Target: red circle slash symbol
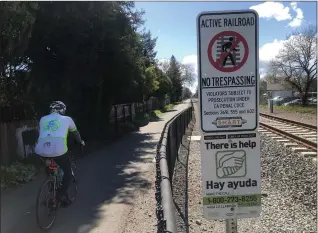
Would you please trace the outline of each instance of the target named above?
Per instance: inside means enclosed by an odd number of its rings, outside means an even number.
[[[248,57],[249,51],[248,45],[246,41],[243,36],[236,32],[232,31],[223,31],[214,36],[210,42],[208,46],[208,58],[213,67],[220,71],[225,72],[233,72],[239,70],[246,62]],[[216,56],[215,60],[212,54],[212,50],[213,46],[217,48],[218,47],[213,45],[217,42],[220,44],[220,50],[216,52]],[[244,54],[242,59],[239,59],[243,56],[240,56],[240,47],[236,48],[242,42],[244,49]],[[229,67],[227,62],[229,59],[231,63]],[[217,55],[220,51],[219,56]]]

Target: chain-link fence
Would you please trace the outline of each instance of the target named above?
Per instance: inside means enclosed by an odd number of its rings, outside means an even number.
[[[177,223],[175,213],[175,207],[172,194],[172,182],[174,174],[175,166],[183,136],[184,136],[190,123],[193,119],[194,115],[192,101],[191,106],[175,116],[169,121],[166,124],[160,138],[157,149],[156,162],[156,184],[155,182],[156,191],[155,196],[157,204],[156,208],[157,222],[157,233],[177,233]]]

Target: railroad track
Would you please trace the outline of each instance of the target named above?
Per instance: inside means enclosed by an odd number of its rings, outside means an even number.
[[[293,151],[301,153],[304,157],[317,157],[317,127],[299,122],[294,121],[261,113],[260,116],[260,127],[259,131],[264,133],[276,140],[283,143],[285,147],[290,147]]]

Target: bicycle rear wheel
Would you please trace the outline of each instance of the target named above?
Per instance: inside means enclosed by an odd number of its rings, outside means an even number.
[[[74,177],[77,172],[77,167],[75,163],[75,161],[74,163],[72,160],[71,165],[72,170]]]
[[[78,186],[76,178],[74,172],[73,174],[71,184],[70,183],[67,193],[68,191],[68,196],[70,201],[73,203],[76,199],[78,188]]]
[[[49,230],[52,226],[56,218],[57,213],[58,205],[55,195],[55,181],[51,179],[47,179],[42,185],[40,189],[37,197],[36,208],[36,218],[37,224],[41,230]],[[41,207],[44,207],[45,210],[49,212],[45,214],[41,212]],[[42,219],[42,218],[46,216],[47,216],[51,219],[47,221],[47,222]],[[41,200],[41,196],[45,193],[44,200]]]

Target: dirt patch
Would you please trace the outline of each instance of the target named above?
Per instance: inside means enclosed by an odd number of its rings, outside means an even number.
[[[317,115],[315,114],[309,114],[297,112],[292,112],[281,110],[274,110],[274,113],[269,113],[269,111],[268,110],[260,109],[260,113],[268,114],[270,115],[279,117],[287,119],[304,123],[317,126]]]

